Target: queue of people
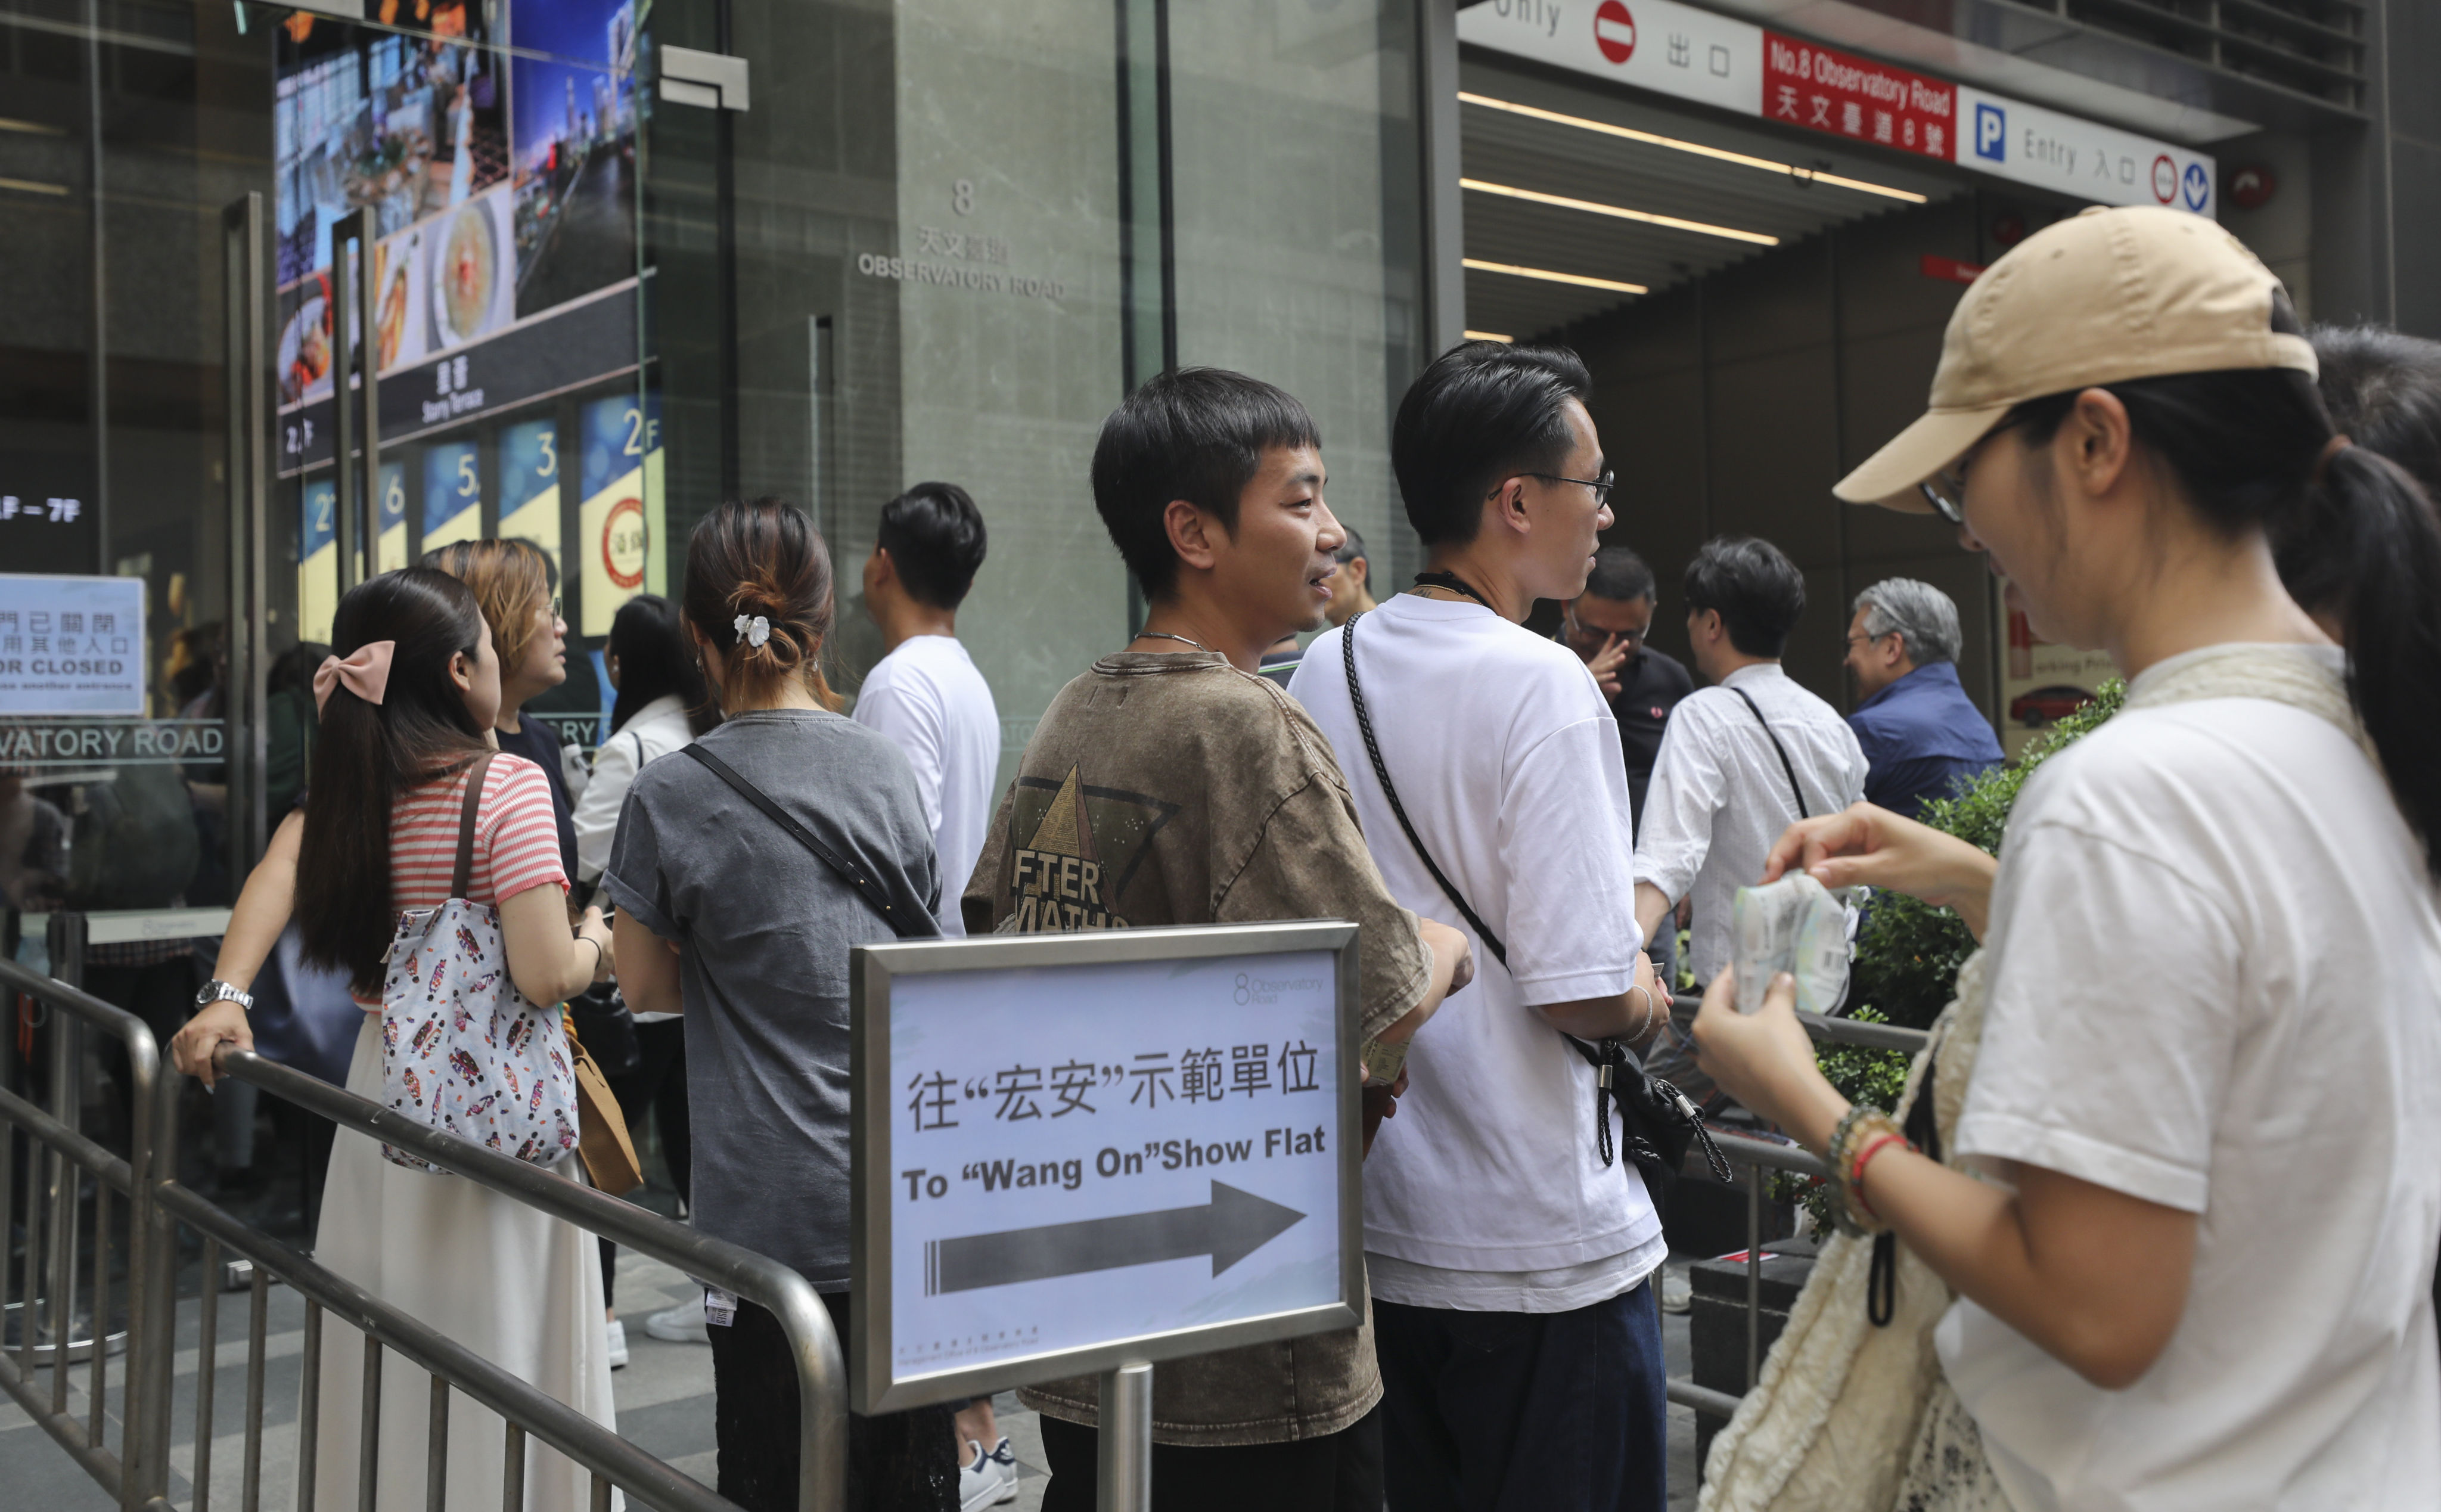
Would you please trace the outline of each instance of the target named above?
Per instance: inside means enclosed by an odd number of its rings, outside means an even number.
[[[1432,363],[1400,405],[1390,453],[1426,569],[1377,603],[1365,547],[1329,510],[1323,436],[1294,396],[1243,374],[1188,368],[1148,380],[1105,422],[1090,472],[1095,509],[1148,605],[1139,632],[1057,693],[1001,787],[1001,716],[956,628],[986,552],[982,511],[954,484],[921,483],[884,509],[861,589],[886,646],[849,715],[822,671],[837,603],[828,547],[804,512],[776,497],[719,505],[693,531],[678,602],[634,600],[611,632],[612,729],[571,802],[561,747],[522,707],[565,672],[550,559],[521,542],[474,542],[349,591],[313,685],[318,736],[304,797],[241,892],[205,1005],[172,1044],[178,1067],[210,1081],[218,1043],[251,1044],[246,990],[293,917],[306,959],[344,974],[365,1016],[348,1083],[395,1106],[425,1038],[396,1044],[403,970],[490,1016],[552,1107],[563,1001],[611,983],[647,1048],[619,1104],[658,1124],[696,1226],[794,1266],[847,1326],[849,949],[891,938],[1340,917],[1359,927],[1359,1035],[1396,1072],[1365,1088],[1366,1316],[1359,1328],[1166,1364],[1155,1376],[1153,1492],[1161,1508],[1657,1509],[1667,1503],[1660,1169],[1621,1105],[1647,1067],[1716,1091],[1827,1160],[1848,1221],[1710,1462],[1708,1508],[2407,1505],[2441,1483],[2441,1355],[2433,1315],[2441,1125],[2441,791],[2431,765],[2441,675],[2440,348],[2301,329],[2271,274],[2206,222],[2136,208],[2088,213],[2029,237],[1965,294],[1924,417],[1836,486],[1842,499],[1939,513],[2051,638],[2106,649],[2131,682],[2127,711],[2029,783],[1997,860],[1914,818],[2000,757],[1960,681],[1957,605],[1922,581],[1878,582],[1849,604],[1846,660],[1862,701],[1845,719],[1780,664],[1806,604],[1803,574],[1767,541],[1708,541],[1679,582],[1696,675],[1646,644],[1661,595],[1642,560],[1602,542],[1625,498],[1565,349],[1468,342]],[[573,1228],[346,1134],[333,1153],[318,1259],[607,1425],[607,1253]],[[1796,870],[1954,907],[1982,944],[1901,1108],[1853,1107],[1823,1078],[1783,978],[1757,1015],[1738,1014],[1729,912],[1737,888]],[[793,1502],[797,1376],[776,1319],[717,1297],[669,1324],[712,1345],[721,1494],[756,1512]],[[1009,1446],[980,1401],[853,1420],[851,1505],[969,1510],[1015,1498]],[[1095,1504],[1099,1402],[1088,1378],[1033,1386],[1056,1510]],[[1130,804],[1164,815],[1125,873],[1085,868],[1082,899],[1043,891]],[[498,1437],[467,1430],[438,1504],[474,1506],[499,1495]],[[1654,960],[1689,913],[1703,1010],[1681,1034]],[[325,1421],[353,1421],[363,1374],[334,1329],[320,1377]],[[586,1478],[542,1448],[527,1459],[525,1505],[576,1506]],[[517,1154],[582,1180],[574,1131],[537,1118]],[[422,1442],[425,1393],[383,1393],[385,1433]],[[324,1443],[319,1500],[350,1495],[357,1471],[347,1437]],[[420,1466],[405,1455],[382,1477],[381,1507],[425,1505]],[[1893,1311],[1870,1296],[1878,1233],[1894,1235]],[[1564,605],[1555,639],[1523,628],[1541,599]]]

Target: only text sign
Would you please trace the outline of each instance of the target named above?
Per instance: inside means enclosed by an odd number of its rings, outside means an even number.
[[[1157,1359],[1353,1324],[1360,1310],[1353,925],[1295,924],[1011,937],[861,947],[857,951],[857,1348],[851,1348],[858,1409],[878,1412],[1105,1369],[1121,1358]]]

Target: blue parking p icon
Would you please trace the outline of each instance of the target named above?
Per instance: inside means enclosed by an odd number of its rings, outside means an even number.
[[[1974,149],[1979,155],[1997,162],[2003,160],[2005,153],[2005,113],[2001,107],[1989,103],[1978,102]]]

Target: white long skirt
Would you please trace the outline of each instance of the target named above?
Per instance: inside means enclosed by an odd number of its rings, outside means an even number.
[[[366,1290],[615,1431],[597,1236],[458,1176],[409,1169],[384,1159],[378,1140],[343,1128],[335,1137],[317,1237],[316,1260]],[[320,1378],[316,1506],[352,1509],[357,1507],[365,1336],[326,1312]],[[378,1456],[378,1512],[425,1512],[430,1375],[393,1352],[384,1351]],[[453,1388],[447,1435],[447,1512],[497,1512],[504,1491],[504,1421]],[[526,1443],[524,1506],[531,1512],[580,1512],[589,1504],[589,1473],[531,1435]],[[371,1100],[382,1099],[381,1016],[369,1013],[352,1061],[347,1089]],[[582,1180],[571,1154],[557,1171]]]

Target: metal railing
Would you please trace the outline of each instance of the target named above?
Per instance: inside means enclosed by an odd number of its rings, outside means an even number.
[[[176,1182],[176,1112],[181,1087],[142,1021],[61,981],[0,958],[0,992],[31,999],[51,1017],[49,1113],[12,1091],[14,1030],[0,1038],[0,1222],[13,1210],[10,1185],[21,1132],[48,1184],[28,1207],[20,1336],[14,1360],[0,1358],[0,1386],[130,1512],[169,1511],[172,1355],[181,1224],[201,1237],[203,1267],[190,1512],[208,1512],[221,1263],[228,1255],[251,1262],[240,1512],[258,1512],[262,1494],[268,1286],[284,1282],[305,1302],[297,1437],[297,1512],[315,1512],[322,1333],[332,1318],[365,1335],[357,1506],[372,1512],[379,1484],[382,1357],[392,1351],[429,1375],[427,1436],[422,1449],[433,1507],[443,1506],[453,1391],[499,1414],[504,1434],[503,1512],[521,1512],[527,1440],[549,1445],[590,1474],[592,1507],[606,1512],[612,1487],[661,1512],[734,1512],[733,1503],[606,1428]],[[789,1343],[800,1385],[800,1512],[843,1512],[847,1453],[846,1377],[842,1348],[819,1296],[795,1269],[578,1183],[425,1125],[297,1071],[224,1045],[218,1069],[339,1125],[415,1154],[485,1187],[770,1310]],[[118,1453],[104,1446],[108,1347],[91,1348],[85,1419],[68,1411],[68,1351],[53,1353],[48,1394],[36,1387],[32,1321],[38,1301],[49,1311],[51,1339],[67,1340],[78,1271],[77,1171],[95,1179],[94,1335],[107,1322],[111,1193],[126,1197],[132,1245],[126,1270],[131,1363]],[[79,1132],[79,1022],[102,1027],[125,1043],[134,1071],[131,1160],[115,1156]],[[74,976],[82,958],[81,916],[55,914],[47,931],[54,970]]]
[[[46,948],[72,980],[46,978],[0,958],[0,990],[9,1007],[0,1037],[0,1240],[12,1240],[21,1147],[27,1185],[19,1292],[9,1304],[17,1323],[13,1359],[0,1351],[0,1387],[129,1512],[161,1504],[166,1467],[171,1266],[161,1255],[165,1233],[152,1197],[171,1172],[157,1112],[165,1078],[154,1035],[142,1020],[75,987],[85,945],[82,917],[57,913],[46,921]],[[89,1027],[110,1034],[125,1048],[131,1089],[130,1156],[122,1160],[81,1133],[81,1032]],[[129,1251],[124,1286],[130,1373],[118,1450],[107,1444],[114,1196],[125,1202]],[[20,994],[38,1004],[49,1029],[48,1113],[16,1092]],[[83,1230],[79,1190],[88,1177],[94,1184],[89,1323],[85,1330],[86,1411],[79,1415],[69,1404]],[[0,1241],[0,1293],[6,1293],[13,1245]],[[46,1394],[36,1379],[45,1367],[50,1373]]]
[[[0,1035],[0,1225],[15,1213],[21,1134],[28,1184],[23,1262],[11,1272],[0,1243],[0,1296],[18,1323],[14,1345],[0,1352],[0,1387],[129,1512],[170,1512],[172,1357],[181,1224],[200,1236],[203,1262],[190,1512],[208,1512],[219,1344],[217,1279],[227,1255],[251,1262],[240,1512],[258,1512],[262,1494],[268,1286],[288,1284],[305,1302],[297,1445],[297,1512],[314,1512],[322,1332],[332,1316],[366,1337],[358,1454],[360,1512],[375,1506],[384,1352],[394,1352],[428,1374],[430,1399],[424,1456],[434,1506],[443,1504],[453,1391],[499,1415],[503,1433],[503,1512],[521,1512],[527,1440],[541,1441],[590,1473],[593,1507],[606,1510],[612,1486],[663,1512],[733,1512],[733,1503],[606,1428],[176,1182],[176,1110],[183,1078],[169,1072],[143,1020],[80,990],[88,920],[63,911],[44,921],[54,976],[45,977],[0,954],[0,993],[38,1004],[49,1026],[49,1111],[15,1092],[16,1015]],[[800,1512],[842,1512],[847,1451],[845,1359],[827,1313],[809,1285],[792,1269],[515,1159],[435,1130],[295,1070],[225,1045],[215,1059],[221,1071],[339,1125],[418,1155],[470,1180],[769,1309],[791,1345],[800,1384]],[[1820,1161],[1796,1146],[1715,1129],[1721,1153],[1746,1172],[1746,1389],[1759,1375],[1764,1172],[1828,1176]],[[128,1157],[117,1156],[80,1130],[84,1029],[108,1033],[125,1049],[132,1095]],[[128,1373],[118,1449],[107,1443],[114,1201],[125,1205]],[[1800,1014],[1817,1040],[1912,1053],[1925,1044],[1922,1031]],[[1673,1377],[1668,1399],[1726,1420],[1741,1396]],[[78,1355],[78,1286],[90,1276],[89,1322]],[[71,1366],[86,1365],[82,1411],[72,1410]],[[81,1221],[80,1185],[92,1182],[91,1224]],[[1678,997],[1673,1011],[1691,1017],[1700,999]]]
[[[1759,1377],[1762,1359],[1762,1272],[1765,1172],[1775,1170],[1827,1179],[1831,1173],[1823,1161],[1800,1146],[1714,1128],[1710,1132],[1721,1152],[1732,1165],[1744,1167],[1746,1202],[1745,1389],[1751,1392]],[[1798,1017],[1817,1042],[1894,1051],[1912,1055],[1923,1049],[1929,1035],[1925,1031],[1800,1012]],[[1725,1421],[1735,1413],[1743,1396],[1697,1384],[1690,1378],[1673,1377],[1667,1381],[1667,1399]],[[1699,996],[1673,996],[1673,1017],[1688,1020],[1702,1004]]]

